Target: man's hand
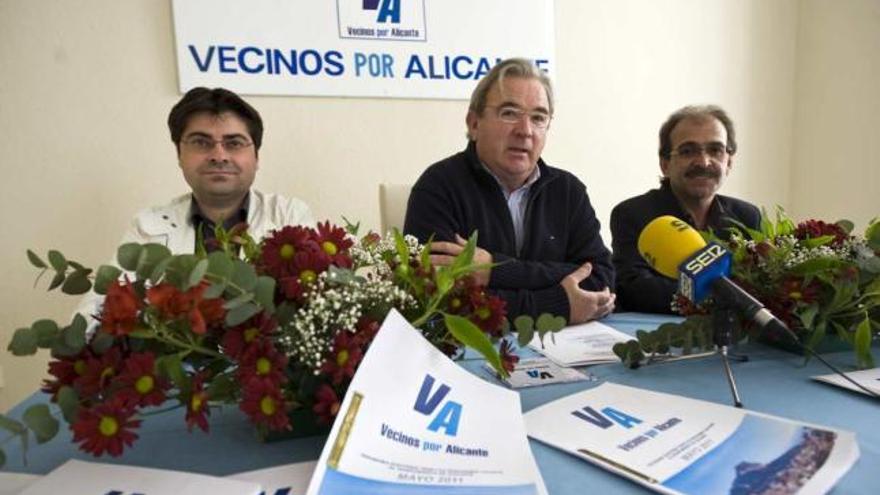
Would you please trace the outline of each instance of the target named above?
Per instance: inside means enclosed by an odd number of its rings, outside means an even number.
[[[580,267],[563,278],[560,284],[566,292],[570,307],[569,324],[583,323],[595,319],[601,318],[613,311],[616,295],[610,292],[608,288],[601,291],[586,291],[579,287],[579,283],[590,276],[592,269],[591,263],[587,262]]]
[[[459,235],[457,233],[455,242],[445,242],[439,241],[431,243],[431,261],[434,265],[447,266],[451,264],[454,257],[462,252],[467,241]],[[491,253],[477,246],[474,253],[473,262],[478,265],[487,265],[491,264],[493,259]],[[476,283],[484,286],[488,285],[491,268],[486,268],[472,272]]]

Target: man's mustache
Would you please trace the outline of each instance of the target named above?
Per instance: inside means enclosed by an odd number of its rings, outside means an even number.
[[[714,168],[698,166],[692,166],[686,171],[685,176],[687,178],[692,178],[703,177],[715,179],[719,179],[721,176],[721,172]]]

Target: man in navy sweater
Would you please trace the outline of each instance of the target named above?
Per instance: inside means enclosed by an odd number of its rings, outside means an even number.
[[[466,119],[469,141],[466,149],[430,166],[415,184],[409,199],[404,230],[425,242],[433,235],[432,260],[435,264],[447,264],[462,250],[466,237],[477,231],[478,237],[475,263],[496,265],[476,273],[477,280],[506,301],[509,317],[549,313],[563,316],[571,323],[579,323],[605,316],[613,310],[615,297],[609,288],[614,286],[614,274],[609,251],[602,241],[599,224],[583,183],[570,173],[547,165],[541,155],[553,113],[552,87],[546,75],[529,60],[510,59],[498,63],[478,84],[472,95]]]

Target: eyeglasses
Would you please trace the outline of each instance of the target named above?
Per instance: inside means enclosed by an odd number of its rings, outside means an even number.
[[[545,129],[549,126],[552,116],[546,112],[537,110],[528,112],[518,107],[510,105],[500,105],[502,106],[487,105],[487,108],[494,108],[496,111],[496,117],[504,123],[513,124],[517,124],[522,121],[524,115],[528,115],[529,122],[535,127],[539,129]]]
[[[205,153],[212,151],[218,143],[223,149],[230,153],[235,153],[251,146],[253,143],[242,137],[237,137],[225,138],[221,140],[216,140],[203,136],[192,136],[180,141],[187,147],[196,152]]]
[[[699,157],[705,152],[711,159],[720,160],[724,158],[729,153],[729,149],[723,143],[713,142],[705,145],[701,145],[696,143],[686,143],[681,145],[672,152],[671,155],[676,155],[686,159],[691,159]]]

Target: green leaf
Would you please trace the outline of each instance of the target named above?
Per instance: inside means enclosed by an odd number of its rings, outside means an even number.
[[[256,285],[257,277],[255,270],[253,266],[241,260],[235,260],[233,270],[230,279],[231,283],[239,287],[243,291],[252,291]]]
[[[68,276],[61,288],[62,292],[69,295],[77,295],[85,293],[92,289],[92,284],[87,275],[88,272],[77,271]]]
[[[223,305],[224,309],[228,310],[232,310],[246,303],[250,302],[254,297],[254,293],[246,292],[230,300],[226,301]]]
[[[137,261],[135,271],[138,277],[143,279],[151,276],[153,271],[160,262],[172,255],[169,249],[163,245],[154,243],[151,243],[143,245]]]
[[[56,250],[50,250],[48,253],[48,259],[50,264],[56,272],[62,272],[67,271],[68,263],[63,254]]]
[[[514,327],[518,334],[517,340],[520,347],[523,347],[527,345],[533,340],[534,334],[534,322],[533,318],[527,315],[519,315],[514,321]]]
[[[3,414],[0,414],[0,428],[1,428],[15,435],[20,435],[26,433],[26,427],[22,423],[7,416]]]
[[[56,272],[46,291],[50,291],[58,287],[65,281],[66,277],[65,272]]]
[[[275,279],[266,276],[262,276],[258,278],[254,293],[254,298],[256,302],[270,314],[274,313],[275,308],[274,303],[274,297],[276,285]]]
[[[41,348],[51,348],[53,344],[60,334],[60,330],[56,322],[49,320],[38,320],[31,325],[31,329],[37,337],[37,345]]]
[[[208,273],[222,279],[226,279],[231,275],[233,268],[233,262],[223,251],[216,251],[209,254],[207,258],[208,262]]]
[[[1,449],[0,450],[0,468],[4,467],[6,462],[6,456],[5,452]]]
[[[174,258],[173,256],[164,259],[157,263],[154,267],[149,277],[149,281],[154,284],[158,284],[166,275],[166,273]]]
[[[221,401],[233,399],[236,388],[236,383],[234,379],[227,374],[220,374],[213,378],[207,388],[208,396],[214,401]]]
[[[32,355],[36,353],[38,347],[39,335],[30,328],[19,328],[14,332],[13,337],[7,348],[13,355],[19,356]]]
[[[84,320],[79,314],[75,315],[82,320],[83,324],[77,324],[76,318],[73,323],[62,331],[65,345],[72,349],[76,349],[80,352],[85,345],[86,339],[85,335],[86,327]]]
[[[29,249],[27,251],[27,256],[30,262],[34,267],[38,268],[42,268],[44,269],[49,267],[36,253]]]
[[[542,333],[551,332],[555,332],[563,329],[566,325],[566,319],[561,316],[555,316],[548,313],[544,313],[538,316],[536,323],[536,327],[538,331]]]
[[[844,219],[840,219],[835,223],[839,226],[848,234],[852,233],[855,227],[854,223],[852,221]]]
[[[119,266],[128,271],[134,271],[137,267],[141,252],[143,248],[139,243],[126,243],[119,247],[117,251],[117,259]]]
[[[107,333],[99,330],[97,331],[90,344],[93,351],[98,354],[102,354],[108,350],[113,346],[114,342],[114,337]]]
[[[156,362],[158,373],[170,379],[179,390],[183,391],[189,389],[189,381],[184,370],[180,354],[170,354],[158,358]]]
[[[119,279],[122,272],[120,269],[112,265],[102,265],[97,270],[94,285],[95,292],[102,295],[106,294],[108,288],[111,283]]]
[[[34,433],[39,444],[45,443],[55,437],[59,430],[59,422],[51,414],[48,405],[44,404],[36,404],[28,408],[24,413],[22,417],[23,421]]]
[[[208,286],[203,295],[205,299],[212,299],[220,297],[226,289],[226,282],[218,282]]]
[[[76,421],[76,419],[79,407],[79,397],[76,391],[70,386],[65,385],[60,388],[57,394],[57,402],[62,412],[63,417],[67,423],[72,424]]]
[[[819,236],[819,237],[804,239],[806,240],[801,241],[804,246],[808,248],[814,248],[825,245],[829,243],[834,240],[834,236],[830,235]]]
[[[854,340],[858,368],[865,369],[875,367],[873,358],[871,352],[871,325],[870,320],[867,315],[857,327]]]
[[[246,321],[260,311],[256,305],[250,302],[245,303],[227,312],[225,320],[225,324],[228,326],[235,326]]]
[[[479,352],[500,375],[507,376],[507,372],[503,369],[500,357],[497,351],[485,333],[469,320],[460,316],[444,313],[444,321],[451,334],[461,343]]]
[[[208,259],[201,259],[195,266],[189,274],[186,286],[185,285],[184,290],[194,287],[200,284],[202,280],[205,276],[207,272],[209,267],[209,263]]]
[[[798,315],[804,328],[813,328],[813,323],[819,311],[819,307],[818,303],[811,304]]]

